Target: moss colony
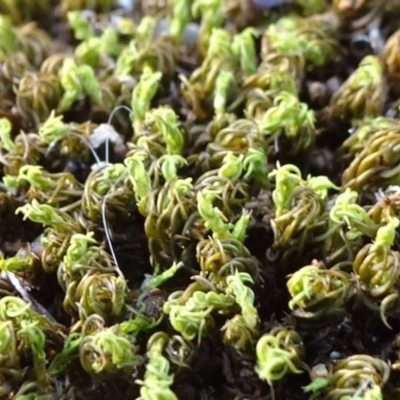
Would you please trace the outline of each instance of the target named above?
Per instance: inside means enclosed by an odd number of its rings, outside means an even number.
[[[90,399],[193,400],[397,400],[400,395],[400,1],[298,0],[288,1],[188,0],[117,2],[113,0],[0,0],[0,173],[0,398],[23,400]]]

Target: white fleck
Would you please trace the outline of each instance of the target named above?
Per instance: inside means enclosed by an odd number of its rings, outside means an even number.
[[[112,143],[121,145],[124,143],[122,138],[120,134],[115,130],[113,126],[109,124],[104,123],[95,128],[89,139],[91,145],[95,148],[97,148],[108,141]]]

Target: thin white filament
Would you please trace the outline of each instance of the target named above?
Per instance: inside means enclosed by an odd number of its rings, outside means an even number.
[[[107,244],[114,262],[115,268],[117,272],[120,277],[123,277],[123,274],[119,266],[119,265],[111,238],[110,232],[107,221],[106,216],[106,205],[108,196],[111,194],[111,189],[114,187],[110,187],[110,188],[107,192],[103,198],[101,208],[102,223],[106,239]],[[117,183],[115,181],[114,185]]]
[[[127,111],[130,113],[132,113],[132,109],[124,105],[120,105],[116,107],[115,107],[111,113],[107,122],[108,125],[111,125],[111,123],[116,112],[122,109]],[[109,138],[107,137],[105,144],[105,161],[108,165],[109,161]]]

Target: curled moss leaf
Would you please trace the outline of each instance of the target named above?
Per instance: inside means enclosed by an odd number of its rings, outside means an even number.
[[[273,192],[273,198],[276,209],[276,216],[279,217],[285,212],[289,210],[289,203],[296,188],[306,187],[310,188],[315,195],[322,200],[326,198],[329,189],[337,188],[327,177],[323,176],[313,177],[309,176],[306,181],[302,179],[300,169],[294,165],[290,164],[281,166],[278,162],[276,169],[270,172],[268,176],[271,178],[275,178],[275,189]]]
[[[146,115],[146,119],[148,118],[149,120],[154,119],[158,127],[161,131],[166,145],[166,150],[168,154],[181,154],[184,143],[184,139],[182,133],[179,128],[176,114],[172,109],[168,108],[159,108],[151,111],[150,115]]]
[[[265,151],[261,148],[250,148],[248,152],[245,156],[243,160],[243,167],[246,172],[243,178],[252,178],[256,179],[259,183],[265,187],[269,184],[267,165],[267,159]]]
[[[292,298],[289,302],[289,308],[294,310],[294,315],[303,318],[317,319],[326,317],[340,311],[348,297],[351,287],[349,281],[350,276],[347,273],[333,270],[327,270],[316,265],[309,265],[302,268],[294,273],[287,282],[287,287]]]
[[[79,40],[84,40],[89,39],[92,35],[92,28],[89,19],[79,10],[75,10],[67,12],[67,19],[69,24],[73,30],[75,38]]]
[[[9,16],[2,15],[0,19],[0,29],[1,35],[4,39],[4,42],[2,42],[0,50],[2,56],[9,55],[13,53],[17,50],[16,43],[16,37],[11,19]]]
[[[336,400],[355,397],[363,400],[372,399],[382,399],[382,389],[390,375],[390,368],[388,364],[381,359],[362,354],[357,354],[339,361],[335,364],[332,375],[329,378],[330,382],[330,386],[325,398],[328,400]]]
[[[197,195],[198,209],[200,216],[204,219],[206,228],[211,229],[214,235],[218,238],[228,238],[230,235],[230,230],[232,227],[232,225],[226,222],[226,218],[222,212],[218,208],[213,206],[213,201],[217,196],[216,192],[209,190],[198,191]]]
[[[254,39],[258,34],[254,28],[248,27],[241,32],[233,37],[232,48],[234,53],[239,57],[240,61],[241,69],[245,75],[249,76],[256,72],[256,51],[255,46]]]
[[[12,126],[10,121],[6,118],[1,118],[0,121],[0,138],[2,147],[8,151],[10,151],[14,149],[15,148],[15,144],[11,138],[11,134]]]
[[[139,127],[142,122],[144,121],[146,113],[149,111],[151,101],[156,93],[158,86],[160,80],[162,76],[162,73],[157,71],[157,72],[152,71],[149,67],[145,67],[138,83],[135,87],[132,96],[131,104],[132,114],[131,118],[133,123],[134,123],[135,127]],[[140,129],[134,129],[138,131]]]
[[[79,353],[79,358],[82,366],[87,373],[94,375],[100,375],[111,378],[115,378],[120,374],[128,375],[133,373],[136,367],[140,363],[140,359],[136,354],[136,347],[134,338],[128,336],[122,333],[117,325],[108,328],[104,328],[92,333],[86,334],[80,344]],[[85,332],[85,326],[88,322],[82,327]]]
[[[115,70],[115,76],[125,76],[129,74],[132,70],[134,66],[136,61],[138,60],[139,54],[137,47],[136,40],[132,39],[127,46],[122,49],[120,54],[117,59],[117,62]]]
[[[285,135],[289,140],[293,142],[293,147],[292,152],[295,154],[308,149],[313,145],[315,137],[314,124],[314,114],[305,103],[300,102],[296,96],[288,92],[282,92],[274,98],[274,106],[267,110],[259,123],[260,129],[266,136],[281,134]]]
[[[177,169],[187,164],[187,162],[182,156],[178,155],[172,155],[169,154],[162,156],[156,161],[159,165],[165,180],[169,180],[172,179],[177,178]]]
[[[186,25],[190,22],[191,16],[191,9],[193,0],[188,1],[186,0],[173,0],[172,3],[171,19],[170,22],[169,31],[172,37],[174,38],[175,42],[180,43],[182,39],[182,35]]]
[[[30,304],[17,297],[11,296],[5,296],[0,301],[0,328],[6,336],[3,339],[0,348],[3,356],[0,363],[2,366],[15,369],[20,367],[20,361],[28,351],[33,359],[32,368],[32,373],[34,373],[37,380],[41,385],[48,386],[48,378],[46,372],[46,363],[48,356],[46,346],[46,341],[47,335],[57,337],[60,333],[58,327],[31,309]]]
[[[128,176],[134,188],[136,200],[140,203],[146,198],[151,190],[151,180],[147,170],[144,164],[144,161],[148,156],[146,152],[142,151],[138,151],[133,155],[125,158],[124,163],[127,168]],[[145,209],[142,210],[146,213]]]
[[[333,223],[340,224],[346,224],[348,228],[346,236],[350,241],[362,235],[371,223],[372,222],[364,208],[357,204],[358,193],[348,188],[341,194],[337,197],[334,205],[330,211],[330,219]],[[374,225],[372,225],[372,232],[374,232]],[[371,232],[371,228],[367,231]]]
[[[233,73],[229,71],[222,70],[218,75],[216,79],[215,85],[215,89],[213,105],[215,111],[216,117],[222,116],[225,112],[226,105],[228,92],[231,86],[232,82],[234,78]]]
[[[223,21],[224,16],[223,13],[223,2],[220,0],[194,0],[192,7],[192,15],[196,18],[201,17],[201,22],[199,34],[199,49],[200,53],[204,55],[208,45],[209,45],[211,35],[214,28],[218,28]]]
[[[73,102],[77,100],[82,91],[82,83],[79,77],[79,69],[75,61],[71,58],[65,59],[59,72],[60,82],[64,91],[64,93],[57,110],[59,112],[69,109]]]
[[[63,115],[56,116],[55,112],[53,109],[49,116],[44,123],[40,126],[39,130],[39,134],[42,139],[47,143],[51,143],[56,140],[60,139],[67,133],[68,129],[67,125],[63,121]]]
[[[359,152],[346,170],[342,173],[342,185],[346,188],[350,188],[354,190],[359,190],[369,188],[373,189],[378,188],[385,188],[390,185],[395,185],[399,183],[397,171],[398,169],[398,152],[400,133],[400,127],[396,125],[387,129],[381,129],[373,133],[364,143],[363,149]]]
[[[330,101],[330,107],[332,114],[339,116],[346,119],[361,119],[367,116],[372,117],[377,116],[382,112],[384,103],[383,79],[381,62],[376,56],[368,55],[360,62],[359,66],[333,95]]]
[[[243,169],[243,155],[235,156],[232,152],[228,152],[226,156],[224,157],[222,165],[218,171],[218,175],[229,179],[233,181],[237,180],[241,177]]]
[[[259,321],[258,313],[254,305],[254,292],[244,283],[253,283],[251,276],[247,273],[240,272],[236,271],[235,274],[228,276],[226,280],[227,286],[226,293],[232,293],[240,307],[242,312],[243,319],[250,329],[256,329],[258,325]]]
[[[255,370],[261,379],[267,381],[271,387],[274,382],[279,380],[289,373],[301,373],[300,367],[301,355],[303,348],[302,340],[296,331],[280,327],[276,327],[267,334],[264,334],[258,341],[256,347],[256,352],[257,362]]]
[[[4,258],[4,254],[0,254],[0,270],[5,271],[19,272],[23,272],[28,270],[32,268],[34,260],[29,254],[27,254],[26,250],[20,250],[14,257]]]
[[[318,16],[301,19],[294,17],[283,17],[275,24],[271,24],[266,31],[264,35],[264,45],[267,47],[263,50],[271,49],[275,52],[290,57],[297,57],[304,60],[302,63],[306,61],[316,66],[323,64],[331,58],[336,46],[334,38],[334,31],[328,22]],[[301,64],[297,74],[301,76],[304,72]]]
[[[40,204],[37,200],[33,199],[32,202],[20,207],[16,210],[16,214],[20,212],[24,214],[24,219],[29,218],[31,221],[39,223],[45,226],[50,226],[62,232],[67,232],[76,230],[76,223],[69,214],[56,209],[48,205],[44,204]]]
[[[141,385],[140,394],[140,400],[150,400],[156,398],[168,400],[177,400],[177,397],[170,388],[173,383],[173,375],[171,375],[169,371],[170,367],[168,359],[162,354],[168,342],[168,336],[163,332],[157,332],[150,337],[147,346],[148,349],[147,356],[149,360],[146,366],[146,371],[143,380],[138,380],[134,382]]]
[[[353,269],[357,277],[360,281],[360,289],[359,293],[367,307],[380,313],[381,318],[385,325],[389,326],[386,315],[398,311],[400,304],[400,298],[398,280],[400,273],[399,263],[400,261],[400,253],[391,249],[395,238],[395,231],[399,224],[398,218],[391,218],[387,224],[379,228],[377,231],[374,243],[365,245],[356,255],[353,261]]]

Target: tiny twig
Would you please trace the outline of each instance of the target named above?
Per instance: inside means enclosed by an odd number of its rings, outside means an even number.
[[[24,301],[31,305],[32,309],[39,314],[44,316],[50,321],[54,323],[57,322],[53,316],[49,313],[45,307],[41,305],[38,301],[31,296],[25,288],[30,284],[21,277],[14,274],[13,272],[8,271],[0,273],[5,276]]]
[[[362,395],[372,381],[371,378],[368,378],[368,379],[364,381],[354,394],[351,399],[354,400],[355,400],[361,395]]]

